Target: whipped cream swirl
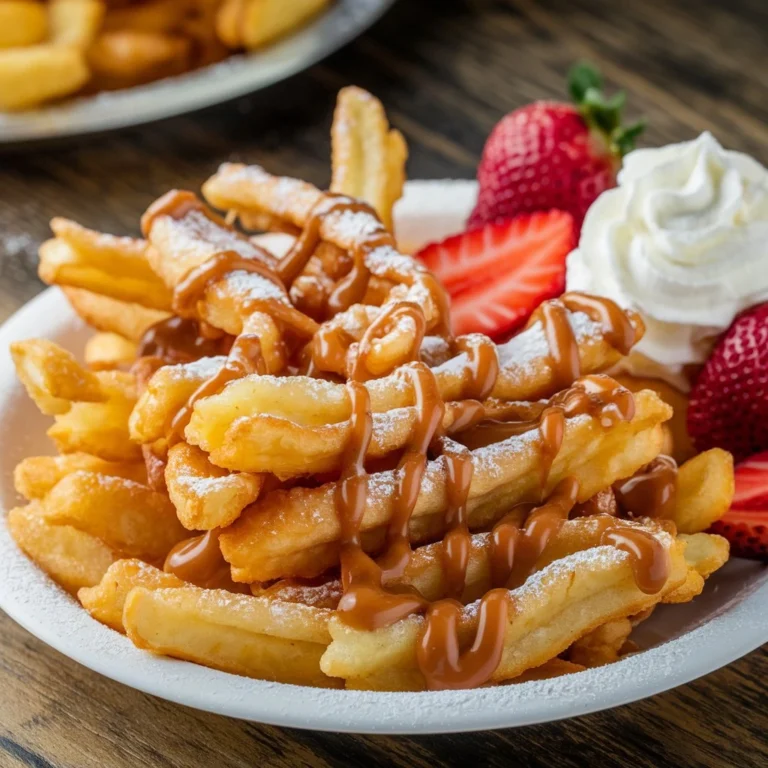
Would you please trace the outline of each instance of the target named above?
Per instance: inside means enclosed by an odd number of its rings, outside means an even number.
[[[628,370],[638,375],[659,376],[684,389],[688,387],[682,368],[705,361],[718,334],[725,331],[739,312],[768,298],[768,170],[746,154],[725,150],[710,133],[704,133],[695,140],[656,149],[639,149],[625,156],[617,187],[600,195],[586,215],[578,248],[570,254],[567,264],[567,289],[602,295],[642,313],[648,330],[627,361]]]

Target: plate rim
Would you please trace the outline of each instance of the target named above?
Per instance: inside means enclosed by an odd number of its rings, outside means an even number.
[[[40,142],[102,133],[146,124],[186,114],[227,102],[276,84],[314,65],[355,39],[380,19],[396,0],[334,0],[333,5],[289,36],[259,50],[235,54],[221,61],[180,75],[125,89],[82,97],[32,110],[0,114],[0,149],[35,145]],[[272,65],[267,74],[262,74],[258,68],[266,63]],[[295,47],[298,55],[288,56],[284,54]],[[333,34],[323,34],[334,31],[334,25],[341,30]]]
[[[741,600],[724,605],[709,621],[676,638],[614,664],[555,679],[468,691],[393,693],[317,689],[249,679],[183,661],[154,656],[135,648],[127,638],[93,620],[75,600],[58,588],[22,554],[10,537],[3,514],[0,526],[0,608],[34,636],[76,662],[111,679],[160,698],[205,711],[271,725],[335,732],[402,735],[466,732],[529,725],[578,716],[626,704],[674,688],[725,666],[768,641],[768,578],[761,577]],[[58,288],[48,288],[23,306],[0,327],[0,353],[5,364],[0,369],[0,422],[10,401],[22,395],[7,350],[10,341],[28,336],[72,332],[81,326]],[[420,198],[429,182],[410,182],[406,200]],[[451,189],[467,204],[459,182]],[[28,591],[20,591],[19,584],[26,583]]]

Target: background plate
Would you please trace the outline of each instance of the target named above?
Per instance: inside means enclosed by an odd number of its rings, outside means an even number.
[[[721,667],[768,641],[768,569],[756,562],[734,559],[709,580],[704,594],[683,606],[660,606],[633,637],[647,650],[615,664],[551,680],[474,690],[427,693],[381,693],[314,689],[247,679],[181,661],[151,655],[135,648],[127,638],[95,622],[75,601],[55,586],[17,549],[0,518],[0,607],[38,638],[83,665],[136,689],[207,711],[270,724],[333,731],[418,734],[477,730],[524,725],[580,715],[623,704],[672,688]],[[89,332],[73,314],[62,293],[51,288],[20,309],[0,330],[0,431],[4,437],[0,454],[0,504],[6,510],[18,503],[11,479],[14,465],[26,455],[52,452],[44,433],[51,420],[40,415],[16,381],[7,347],[12,340],[37,336],[53,339],[80,353]],[[460,229],[475,197],[474,182],[410,182],[395,214],[401,239],[415,246],[433,233],[443,236]]]
[[[187,74],[120,91],[106,92],[95,96],[71,99],[61,104],[14,114],[0,114],[0,144],[20,143],[103,131],[140,124],[181,114],[222,102],[260,89],[284,79],[310,66],[339,48],[373,24],[395,0],[335,0],[330,9],[294,34],[264,49],[248,54],[235,55],[224,61]]]

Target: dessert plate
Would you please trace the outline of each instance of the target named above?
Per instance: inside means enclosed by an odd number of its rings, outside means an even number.
[[[0,607],[35,636],[72,659],[101,674],[142,691],[195,708],[257,722],[330,731],[417,734],[465,731],[518,726],[580,715],[634,701],[687,682],[723,666],[768,641],[768,569],[756,562],[734,559],[709,579],[704,593],[687,605],[660,606],[633,637],[645,651],[612,665],[554,679],[474,690],[421,693],[387,693],[315,689],[248,679],[137,650],[128,639],[91,619],[78,603],[57,587],[16,548],[0,515]],[[40,415],[17,382],[7,349],[10,341],[35,336],[51,338],[74,350],[81,350],[88,333],[58,289],[49,289],[22,308],[0,330],[0,428],[5,438],[0,456],[0,503],[5,511],[18,503],[12,480],[13,467],[23,456],[52,451],[45,434],[48,419]],[[476,196],[474,182],[410,182],[395,211],[400,241],[409,247],[460,230]]]
[[[393,4],[394,0],[336,0],[328,10],[290,36],[262,50],[230,57],[222,62],[182,75],[123,90],[67,100],[61,104],[15,114],[0,114],[0,144],[12,144],[105,131],[149,122],[185,113],[226,101],[266,87],[303,70],[330,54],[360,34],[371,25]]]

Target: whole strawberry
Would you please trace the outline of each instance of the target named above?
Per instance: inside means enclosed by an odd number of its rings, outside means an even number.
[[[478,170],[479,194],[477,203],[468,221],[469,228],[492,222],[499,222],[524,213],[554,209],[570,212],[579,228],[589,206],[601,192],[614,186],[623,155],[634,148],[634,141],[644,128],[643,122],[625,128],[621,127],[621,112],[625,102],[623,91],[606,100],[602,92],[602,80],[598,72],[588,64],[579,64],[572,69],[569,78],[569,89],[576,105],[556,102],[539,101],[508,114],[498,123],[487,140]]]
[[[691,394],[688,413],[688,430],[697,448],[702,451],[712,447],[721,447],[731,452],[737,461],[768,448],[768,302],[757,306],[739,315],[717,345],[699,375]]]

